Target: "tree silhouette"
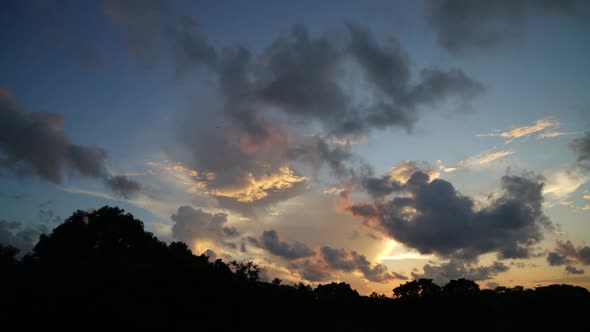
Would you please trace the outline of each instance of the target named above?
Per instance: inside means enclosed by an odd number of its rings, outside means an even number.
[[[480,292],[479,285],[473,281],[463,278],[455,280],[450,280],[449,283],[443,286],[443,292],[448,295],[461,296],[471,295],[475,295]]]
[[[394,297],[404,299],[417,298],[421,296],[431,296],[440,293],[440,287],[433,283],[432,279],[421,278],[421,279],[410,281],[393,289]]]
[[[42,235],[31,253],[17,261],[18,249],[0,245],[0,281],[2,298],[0,309],[5,325],[23,328],[78,328],[92,324],[93,328],[119,328],[177,330],[208,328],[223,330],[241,329],[254,318],[269,317],[280,323],[288,322],[289,329],[307,329],[311,326],[330,330],[349,331],[383,330],[391,327],[391,319],[375,319],[375,317],[393,317],[398,325],[418,324],[421,329],[456,329],[460,326],[486,331],[511,331],[554,329],[572,329],[582,323],[585,316],[570,314],[590,306],[590,292],[582,287],[567,285],[551,285],[528,289],[520,286],[481,291],[474,281],[463,279],[452,280],[441,288],[430,279],[411,280],[393,289],[393,299],[374,292],[369,296],[361,296],[349,284],[332,282],[314,287],[305,283],[284,284],[276,277],[270,284],[260,280],[261,269],[251,261],[225,263],[220,258],[211,263],[206,255],[195,256],[184,242],[164,243],[145,230],[142,222],[117,207],[104,207],[95,211],[77,211],[48,235]],[[276,324],[251,325],[258,330],[276,330]],[[568,315],[568,320],[557,319]]]

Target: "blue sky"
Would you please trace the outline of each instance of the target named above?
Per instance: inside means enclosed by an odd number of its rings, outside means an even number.
[[[6,1],[0,13],[1,112],[8,125],[30,123],[16,134],[0,136],[0,220],[19,222],[20,228],[8,229],[3,241],[16,241],[19,231],[41,224],[50,229],[57,224],[46,216],[66,218],[75,210],[117,204],[145,222],[146,228],[164,239],[188,241],[195,252],[210,249],[223,258],[252,259],[266,266],[268,273],[293,281],[318,282],[329,280],[308,278],[311,271],[349,282],[363,292],[388,290],[402,281],[395,273],[411,278],[425,275],[439,280],[441,274],[428,275],[423,266],[428,263],[442,269],[461,266],[452,273],[468,277],[493,262],[500,262],[508,268],[479,278],[477,282],[534,285],[540,280],[564,281],[589,287],[588,276],[565,274],[563,265],[547,261],[547,252],[557,252],[579,269],[590,261],[560,245],[569,240],[579,251],[588,245],[590,202],[586,155],[590,120],[589,7],[584,1],[565,1],[552,5],[539,2],[387,1],[253,1],[196,2],[192,1]],[[473,203],[471,222],[487,211],[501,211],[507,200],[530,213],[526,231],[508,226],[515,243],[498,243],[484,250],[473,238],[465,245],[436,246],[445,240],[444,220],[425,220],[428,210],[417,200],[420,193],[409,187],[409,175],[417,171],[430,175],[424,190],[444,181]],[[27,142],[43,148],[42,133],[32,130],[50,130],[50,137],[68,137],[64,148],[83,147],[99,170],[88,170],[67,153],[58,169],[60,180],[44,177]],[[416,199],[404,222],[441,225],[440,240],[429,243],[420,233],[406,235],[386,222],[396,214],[388,209],[398,196]],[[354,261],[355,253],[364,255],[374,267],[383,264],[390,272],[375,278],[360,266],[343,270],[320,249],[325,246],[341,249],[345,258]],[[501,186],[503,175],[539,184],[543,209],[536,211],[533,203]],[[240,238],[225,239],[201,225],[215,213],[224,213],[228,224],[240,231]],[[379,105],[388,105],[410,119],[371,121]],[[402,188],[377,197],[368,184],[371,179]],[[297,243],[310,248],[316,255],[296,258],[275,249],[282,248],[292,254]],[[36,119],[35,111],[63,115],[61,124]],[[527,255],[501,256],[508,244],[521,246]],[[344,131],[344,119],[356,114],[359,131]],[[362,215],[354,211],[361,204],[373,205],[381,214]],[[231,66],[245,60],[244,77]],[[180,205],[202,213],[181,215]],[[528,278],[514,262],[527,262]],[[466,260],[460,254],[472,249],[478,253]],[[442,35],[454,40],[456,46],[445,44]],[[434,69],[436,80],[421,72]],[[266,238],[272,228],[280,238]],[[100,147],[106,156],[89,153]],[[398,92],[388,88],[403,84]],[[240,59],[239,49],[249,56]],[[238,249],[247,242],[251,249]]]

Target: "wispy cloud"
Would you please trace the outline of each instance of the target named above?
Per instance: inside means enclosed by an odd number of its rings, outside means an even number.
[[[344,190],[345,190],[344,188],[336,187],[328,187],[321,191],[321,194],[328,195],[338,195]]]
[[[493,151],[494,149],[484,151],[477,155],[461,161],[457,163],[460,166],[465,166],[463,167],[482,165],[487,164],[496,160],[515,153],[515,151],[511,150],[507,150]]]
[[[590,200],[590,195],[584,195],[583,198],[589,200]]]
[[[56,186],[58,189],[68,193],[85,195],[95,197],[121,202],[124,202],[144,209],[163,219],[167,220],[173,210],[172,205],[169,205],[164,202],[159,201],[143,195],[130,199],[103,192],[83,189],[74,187],[60,186]]]
[[[443,165],[441,160],[437,160],[436,163],[436,164],[438,167],[438,169],[445,173],[450,173],[455,171],[458,169],[455,167],[447,167]]]
[[[546,131],[548,132],[541,133],[537,135],[537,139],[550,138],[562,136],[567,136],[576,134],[576,132],[570,132],[550,131]]]
[[[590,177],[579,170],[574,168],[561,168],[548,172],[545,176],[547,180],[546,184],[543,189],[543,194],[551,194],[558,198],[563,198],[567,197],[576,191],[582,185],[588,181]]]
[[[497,130],[496,132],[488,134],[479,134],[476,136],[501,137],[509,139],[506,143],[511,143],[514,139],[522,137],[526,137],[532,134],[551,128],[557,127],[561,124],[558,120],[551,118],[543,119],[536,120],[534,124],[529,126],[514,127],[507,131]],[[549,137],[555,137],[553,136],[546,136]]]
[[[568,206],[573,204],[575,202],[571,201],[567,201],[567,200],[565,201],[560,201],[559,204],[561,205]]]

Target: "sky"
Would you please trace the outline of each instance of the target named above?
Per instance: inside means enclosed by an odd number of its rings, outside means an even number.
[[[211,260],[251,260],[264,269],[263,279],[314,284],[345,281],[362,293],[390,293],[393,288],[412,279],[428,278],[441,285],[458,278],[474,279],[483,288],[520,285],[530,287],[561,282],[590,288],[590,26],[590,6],[584,1],[499,0],[494,2],[458,0],[394,1],[91,1],[7,0],[0,5],[0,242],[29,252],[40,235],[50,231],[77,210],[92,210],[106,205],[119,206],[143,221],[146,229],[165,241],[184,241],[195,254],[207,254]]]

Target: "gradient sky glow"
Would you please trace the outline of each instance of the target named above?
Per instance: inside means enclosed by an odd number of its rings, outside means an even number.
[[[413,278],[428,277],[440,284],[465,276],[485,287],[567,283],[590,288],[590,36],[590,6],[584,1],[499,0],[494,2],[457,0],[395,1],[24,1],[8,0],[0,3],[0,240],[29,251],[40,233],[49,231],[75,211],[115,204],[143,220],[147,229],[165,241],[184,240],[197,253],[230,260],[252,260],[265,268],[265,278],[308,283],[347,282],[362,293],[390,293],[395,286]]]

